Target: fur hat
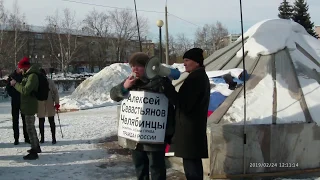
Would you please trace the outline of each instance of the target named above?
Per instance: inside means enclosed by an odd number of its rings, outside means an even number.
[[[149,60],[150,59],[148,55],[145,53],[141,52],[137,52],[133,54],[130,57],[128,63],[129,61],[130,66],[141,66],[145,67],[145,66]]]
[[[193,48],[185,52],[184,56],[183,54],[183,59],[186,58],[194,61],[198,63],[199,63],[200,66],[203,66],[203,61],[204,59],[203,54],[203,50],[200,48]]]
[[[29,59],[28,57],[24,57],[19,61],[18,66],[18,68],[21,69],[26,68],[30,68],[30,64]]]

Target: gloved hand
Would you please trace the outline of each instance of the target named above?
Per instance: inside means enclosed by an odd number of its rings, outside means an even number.
[[[59,104],[55,104],[55,106],[54,106],[57,112],[58,110],[59,112],[60,105]]]

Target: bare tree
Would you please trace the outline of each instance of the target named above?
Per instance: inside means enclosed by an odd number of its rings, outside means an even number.
[[[122,61],[124,57],[125,54],[126,56],[126,49],[128,46],[130,41],[137,41],[138,34],[135,17],[132,11],[127,9],[121,10],[117,10],[116,8],[116,10],[109,12],[110,21],[112,24],[112,34],[115,39],[112,42],[113,47],[113,51],[116,55],[117,59],[117,61]],[[139,20],[140,36],[144,37],[144,36],[147,32],[148,28],[147,19],[140,17],[137,19]]]
[[[10,66],[10,62],[8,58],[6,56],[4,49],[5,49],[4,36],[4,27],[7,21],[7,13],[4,8],[3,1],[4,0],[0,0],[0,28],[1,26],[0,33],[0,57],[1,61],[0,66],[0,78],[2,78],[2,70],[8,68]]]
[[[175,37],[171,35],[169,35],[169,58],[170,62],[176,62],[177,54],[176,55],[177,51],[176,53],[177,46],[176,48],[177,45]],[[158,42],[157,44],[159,44]],[[166,36],[165,37],[166,39]]]
[[[111,26],[108,15],[106,13],[102,12],[98,12],[94,10],[87,15],[83,22],[83,26],[82,31],[84,31],[88,33],[88,35],[98,37],[98,39],[96,40],[89,39],[87,43],[88,56],[89,60],[89,61],[93,61],[93,59],[97,59],[99,63],[99,69],[102,66],[107,64],[107,49],[109,49],[110,39],[112,38],[111,35]]]
[[[175,55],[176,53],[176,41],[175,43],[176,39],[173,37],[175,36],[169,35],[169,55]]]
[[[204,50],[209,51],[213,49],[213,45],[211,35],[211,27],[207,24],[200,29],[200,28],[197,29],[195,37],[196,41],[196,46],[202,48]]]
[[[193,44],[190,39],[185,36],[185,34],[181,33],[183,34],[179,34],[177,35],[176,44],[176,51],[178,56],[182,56],[187,50],[193,47]]]
[[[221,22],[217,21],[216,24],[212,24],[210,25],[206,24],[205,26],[200,29],[199,28],[196,32],[196,46],[200,47],[206,51],[209,54],[213,53],[214,51],[219,49],[225,46],[225,43],[222,43],[223,38],[228,35],[228,31],[226,27],[223,26]]]
[[[7,46],[9,45],[8,49],[11,55],[12,53],[13,55],[13,57],[9,56],[8,58],[11,59],[13,58],[14,62],[14,66],[18,65],[17,64],[17,57],[19,53],[22,53],[22,49],[25,45],[27,42],[27,36],[22,32],[26,30],[25,16],[22,14],[20,14],[20,11],[17,2],[17,0],[15,0],[13,6],[13,11],[5,21],[6,25],[5,23],[4,28],[8,28],[8,29],[13,31],[14,32],[13,37],[9,35],[11,37],[8,37],[7,41],[8,42]],[[12,38],[13,38],[13,41],[8,41],[8,40]],[[13,46],[10,47],[10,43],[11,45],[13,42]],[[5,26],[9,25],[8,26],[8,27]]]
[[[52,55],[61,66],[61,70],[66,74],[67,68],[71,61],[75,59],[80,46],[78,42],[78,36],[80,32],[79,28],[80,24],[76,21],[75,16],[75,12],[72,12],[67,8],[63,10],[63,14],[60,18],[59,12],[57,11],[55,16],[49,16],[46,18],[47,24],[48,37],[50,48],[51,46]]]
[[[94,11],[89,12],[86,17],[83,21],[83,24],[86,31],[87,29],[88,34],[94,36],[104,37],[108,37],[110,34],[110,30],[111,28],[109,24],[109,19],[106,13],[102,12],[97,12],[96,10],[92,10]]]
[[[225,43],[222,43],[223,38],[228,35],[228,31],[226,27],[223,26],[221,22],[217,21],[215,25],[212,26],[211,31],[212,40],[214,45],[215,50],[217,50],[224,47],[225,45]]]

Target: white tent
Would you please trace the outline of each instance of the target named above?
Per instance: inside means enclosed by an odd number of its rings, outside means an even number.
[[[309,35],[302,26],[292,21],[279,19],[261,21],[253,26],[244,34],[245,44],[245,68],[250,75],[249,79],[246,83],[246,103],[244,103],[243,86],[236,89],[227,98],[214,112],[208,119],[208,126],[207,130],[209,146],[209,159],[204,160],[204,172],[218,177],[224,177],[229,174],[235,174],[263,172],[285,171],[319,167],[318,159],[320,158],[320,129],[318,125],[320,121],[320,46],[320,41]],[[242,60],[242,45],[240,37],[236,42],[214,53],[204,61],[206,71],[223,70],[243,67]],[[278,167],[265,167],[251,168],[252,163],[276,163]],[[184,72],[181,77],[174,82],[178,90],[188,74]],[[280,163],[297,163],[295,164],[284,164],[282,168]],[[246,121],[243,120],[246,115]]]

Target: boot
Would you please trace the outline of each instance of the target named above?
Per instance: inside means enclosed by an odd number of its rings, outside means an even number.
[[[56,144],[56,127],[54,119],[54,116],[50,117],[48,117],[50,125],[52,136],[52,144]]]
[[[30,143],[29,137],[27,140],[25,137],[25,143],[31,144]]]
[[[44,143],[44,126],[45,118],[39,118],[39,128],[41,137],[40,142],[40,143]]]
[[[14,142],[14,145],[18,145],[19,144],[19,140],[16,139]]]
[[[36,149],[32,149],[32,148],[26,151],[29,153],[41,153],[42,151],[39,145]]]
[[[37,153],[32,152],[27,155],[22,158],[25,160],[35,160],[39,158]]]

